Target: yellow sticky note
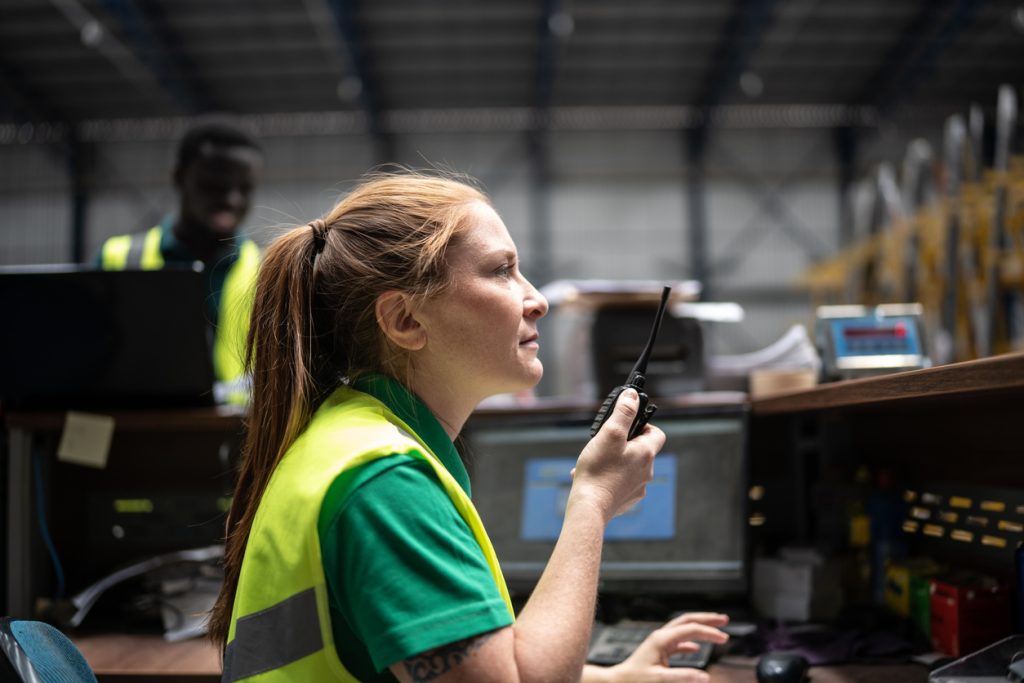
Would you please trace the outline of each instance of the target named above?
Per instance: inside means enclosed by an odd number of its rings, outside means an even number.
[[[113,417],[79,412],[68,412],[57,452],[58,460],[102,469],[105,468],[113,435],[115,422]]]

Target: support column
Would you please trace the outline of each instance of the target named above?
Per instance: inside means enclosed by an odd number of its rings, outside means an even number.
[[[688,216],[688,234],[690,277],[701,283],[701,300],[708,300],[712,298],[713,284],[711,280],[712,275],[708,266],[707,226],[705,201],[706,189],[705,167],[708,136],[708,127],[702,124],[686,131],[686,140]]]
[[[835,129],[836,157],[838,166],[837,183],[838,230],[837,239],[837,247],[841,249],[851,244],[854,236],[854,231],[852,209],[850,193],[852,186],[855,181],[857,137],[853,128],[849,126],[844,126]]]
[[[542,120],[528,135],[528,145],[530,176],[529,181],[530,195],[531,272],[529,276],[532,282],[539,287],[550,282],[553,276],[553,268],[550,213],[551,180],[550,153],[547,126]]]
[[[71,233],[69,258],[72,263],[84,263],[87,257],[85,251],[87,232],[87,212],[89,195],[86,177],[90,167],[89,158],[89,146],[79,140],[73,126],[67,146],[67,164],[70,182],[71,194],[71,205],[70,209],[71,221]]]

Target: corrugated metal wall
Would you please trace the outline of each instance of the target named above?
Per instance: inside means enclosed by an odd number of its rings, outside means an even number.
[[[708,256],[715,294],[744,304],[749,317],[743,325],[720,325],[713,338],[719,352],[736,353],[761,347],[781,335],[792,322],[809,322],[810,306],[793,284],[816,255],[829,255],[836,249],[838,230],[837,168],[828,130],[737,131],[716,132],[708,148],[707,193]],[[684,279],[690,275],[685,154],[683,139],[677,132],[560,132],[550,136],[549,264],[555,277]],[[286,225],[304,222],[327,211],[352,183],[374,165],[372,149],[365,135],[278,137],[262,140],[267,163],[245,228],[258,241],[265,244]],[[67,262],[71,253],[71,200],[66,162],[50,147],[11,144],[0,147],[0,262],[7,264]],[[523,133],[442,133],[398,137],[397,152],[409,167],[435,166],[473,175],[485,185],[520,249],[525,273],[537,259],[531,204],[530,163]],[[174,142],[162,141],[96,143],[90,172],[85,247],[87,261],[109,235],[145,229],[176,205],[170,178]]]

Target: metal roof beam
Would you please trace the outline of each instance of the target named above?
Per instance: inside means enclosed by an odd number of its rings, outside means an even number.
[[[923,2],[916,16],[905,28],[899,41],[888,53],[882,65],[864,87],[855,103],[875,105],[883,115],[889,112],[901,101],[907,98],[931,72],[939,55],[971,21],[982,0],[937,0]]]
[[[745,71],[772,13],[773,0],[736,0],[732,14],[726,24],[708,75],[696,102],[702,111],[699,123],[694,127],[685,131],[683,138],[687,178],[688,213],[687,228],[690,268],[689,276],[702,284],[701,299],[706,300],[712,296],[714,274],[708,251],[708,227],[706,211],[706,168],[709,134],[716,109],[731,89],[735,88],[741,75]]]
[[[123,76],[145,94],[163,96],[170,94],[184,113],[194,114],[209,108],[208,104],[195,90],[192,82],[176,71],[151,29],[146,27],[145,21],[133,17],[138,17],[138,9],[129,0],[103,0],[103,4],[121,23],[125,33],[133,43],[132,47],[125,45],[95,16],[85,9],[79,0],[49,0],[80,33],[83,41],[105,56]]]
[[[540,29],[539,55],[536,75],[534,99],[534,106],[538,112],[542,114],[550,108],[552,99],[552,90],[557,60],[557,42],[554,27],[561,17],[569,17],[562,14],[560,8],[561,0],[544,0]]]
[[[196,68],[178,47],[178,41],[172,33],[165,20],[159,3],[138,3],[131,0],[102,0],[102,5],[118,22],[130,41],[134,51],[156,76],[158,80],[184,109],[192,113],[199,113],[216,108],[207,91],[202,86]]]
[[[67,117],[56,110],[52,104],[29,85],[18,68],[0,59],[0,111],[5,112],[18,123],[35,122],[67,123]]]
[[[368,117],[370,132],[376,145],[378,160],[383,163],[396,161],[394,139],[384,129],[382,125],[383,106],[374,80],[370,71],[370,60],[363,36],[355,20],[355,0],[317,0],[326,3],[340,44],[346,52],[351,70],[358,82],[358,97]],[[312,20],[316,22],[316,15],[310,11]],[[312,4],[307,1],[307,8]]]
[[[527,132],[527,147],[530,171],[530,194],[532,271],[529,276],[536,281],[547,282],[552,278],[550,200],[552,177],[549,134],[553,84],[557,61],[557,31],[564,35],[572,30],[571,17],[561,13],[561,0],[544,0],[539,27],[539,44],[537,68],[534,80],[533,107],[533,125]]]
[[[89,188],[86,178],[90,165],[90,144],[80,142],[75,125],[61,112],[45,98],[37,93],[26,81],[17,67],[0,60],[0,111],[8,110],[18,125],[17,141],[25,143],[39,141],[48,144],[51,159],[67,171],[72,189],[70,217],[70,248],[68,256],[72,262],[84,262],[87,207],[90,196]]]
[[[702,89],[702,94],[696,103],[706,110],[711,110],[718,106],[737,84],[740,77],[746,69],[766,27],[770,22],[773,11],[773,0],[737,0],[733,13],[726,25],[710,71]]]

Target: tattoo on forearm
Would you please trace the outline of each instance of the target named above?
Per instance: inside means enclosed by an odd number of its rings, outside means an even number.
[[[471,653],[483,646],[494,635],[493,631],[445,645],[404,661],[405,668],[414,683],[426,683],[439,677],[463,663]]]

